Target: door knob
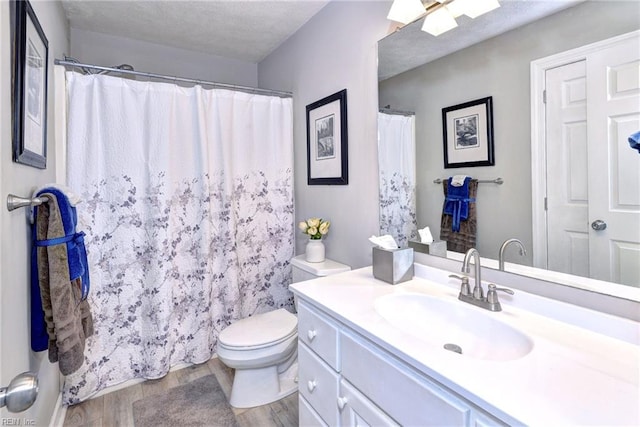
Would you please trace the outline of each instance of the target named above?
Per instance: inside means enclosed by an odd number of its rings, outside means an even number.
[[[605,230],[607,227],[607,223],[602,220],[596,220],[592,222],[591,226],[594,230],[599,231]]]
[[[38,383],[38,379],[36,374],[31,372],[24,372],[16,377],[10,382],[9,386],[0,388],[0,407],[6,406],[9,412],[22,412],[29,408],[35,401],[39,390]]]

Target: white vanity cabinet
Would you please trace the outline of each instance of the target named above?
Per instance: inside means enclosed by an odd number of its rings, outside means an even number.
[[[475,426],[504,425],[488,414],[433,381],[349,328],[303,300],[298,303],[300,425],[359,426],[391,426],[395,425],[416,426]]]

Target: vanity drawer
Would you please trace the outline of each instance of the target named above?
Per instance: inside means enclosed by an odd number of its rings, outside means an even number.
[[[298,332],[299,340],[303,342],[335,370],[339,372],[338,343],[338,330],[336,325],[335,325],[323,315],[316,311],[303,301],[299,301],[298,308]]]
[[[299,383],[299,392],[317,412],[328,425],[333,426],[338,425],[338,414],[337,399],[339,384],[339,376],[304,344],[299,341],[298,348],[298,352],[299,370],[298,375]]]
[[[343,333],[341,337],[342,375],[362,393],[401,425],[440,426],[446,425],[469,426],[471,418],[471,408],[451,393],[406,367],[402,367],[392,356],[379,350],[373,350],[363,341]],[[398,398],[388,398],[395,395]]]

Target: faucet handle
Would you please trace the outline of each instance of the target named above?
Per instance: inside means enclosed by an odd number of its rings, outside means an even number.
[[[460,295],[469,296],[471,293],[469,285],[469,278],[466,276],[459,276],[454,274],[450,274],[448,278],[453,278],[457,279],[461,281],[461,284]]]
[[[488,291],[486,297],[488,303],[492,303],[492,304],[500,302],[498,300],[497,291],[505,292],[506,293],[512,295],[514,295],[514,291],[510,289],[506,288],[499,288],[494,284],[489,284],[488,287]]]

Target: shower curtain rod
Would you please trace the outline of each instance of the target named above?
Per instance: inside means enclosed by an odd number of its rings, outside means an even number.
[[[257,94],[278,96],[284,98],[292,98],[292,93],[290,92],[271,90],[238,85],[234,85],[195,79],[164,75],[160,74],[123,69],[112,67],[107,67],[64,60],[55,59],[54,64],[67,67],[92,69],[117,73],[172,81],[198,84],[202,85],[211,86],[218,88],[228,89]]]

